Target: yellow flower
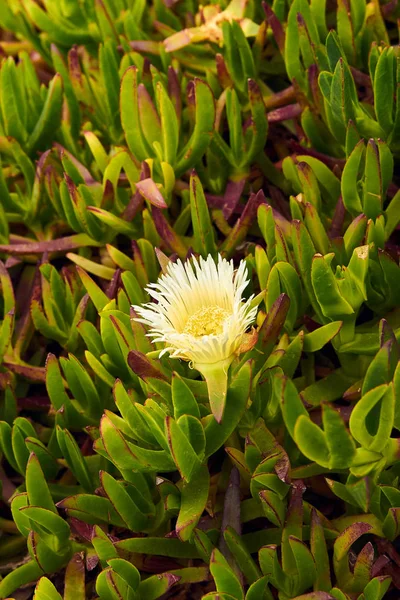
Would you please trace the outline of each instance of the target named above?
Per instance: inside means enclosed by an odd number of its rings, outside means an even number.
[[[218,44],[222,46],[223,38],[222,26],[224,21],[232,22],[237,21],[240,25],[246,37],[256,36],[259,30],[259,25],[248,18],[243,17],[249,0],[232,0],[225,10],[221,11],[220,7],[214,4],[201,7],[201,11],[196,16],[195,22],[197,26],[185,29],[173,34],[163,41],[166,52],[172,52],[180,49],[190,44],[205,41],[209,41]]]
[[[184,264],[179,260],[175,263],[169,263],[166,273],[159,278],[158,282],[149,285],[147,291],[155,301],[141,306],[134,306],[139,321],[150,327],[149,334],[157,342],[162,342],[167,344],[161,354],[169,352],[170,356],[190,361],[191,365],[202,374],[207,382],[212,412],[219,423],[222,419],[227,391],[227,375],[229,367],[244,342],[246,331],[256,317],[257,307],[251,304],[252,297],[244,303],[242,295],[249,282],[245,262],[241,261],[238,270],[234,270],[233,262],[219,257],[217,265],[210,254],[206,260],[194,258]]]

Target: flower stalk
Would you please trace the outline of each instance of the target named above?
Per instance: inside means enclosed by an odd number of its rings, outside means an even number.
[[[169,263],[166,271],[155,284],[150,284],[146,289],[154,301],[143,305],[134,306],[134,310],[139,316],[136,320],[150,327],[148,335],[156,342],[163,342],[165,346],[160,355],[168,352],[172,358],[178,358],[188,361],[191,367],[199,371],[206,381],[208,390],[211,410],[218,423],[222,421],[226,400],[229,367],[243,346],[247,330],[254,321],[257,313],[257,304],[254,305],[253,296],[245,302],[242,295],[248,284],[246,264],[243,260],[235,272],[233,263],[219,256],[217,264],[210,254],[206,259],[200,258],[185,262]]]

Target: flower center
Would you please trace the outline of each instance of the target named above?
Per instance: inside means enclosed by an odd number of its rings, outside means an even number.
[[[203,307],[190,316],[187,321],[183,330],[183,333],[189,334],[195,337],[201,337],[207,335],[217,335],[222,333],[223,329],[223,325],[225,321],[230,315],[229,311],[218,306],[206,306],[208,307]]]

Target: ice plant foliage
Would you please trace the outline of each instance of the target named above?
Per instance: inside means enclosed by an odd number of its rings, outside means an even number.
[[[169,262],[166,273],[161,276],[157,283],[151,283],[146,289],[155,302],[133,307],[139,316],[137,320],[150,327],[149,334],[154,341],[166,344],[160,355],[168,352],[171,357],[186,360],[205,377],[208,387],[211,407],[217,422],[221,421],[225,405],[229,367],[242,346],[246,332],[255,319],[258,306],[252,306],[252,297],[244,302],[243,293],[249,283],[246,264],[243,260],[236,271],[232,260],[228,261],[219,255],[217,264],[211,255],[206,258],[193,258],[183,263],[180,259],[175,263]]]
[[[0,598],[50,600],[191,598],[213,600],[398,600],[400,596],[399,554],[400,528],[400,89],[399,2],[388,0],[62,0],[0,0]]]

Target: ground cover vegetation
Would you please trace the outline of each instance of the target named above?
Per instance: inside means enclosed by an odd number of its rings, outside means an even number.
[[[397,1],[332,0],[219,0],[0,0],[0,454],[0,598],[47,600],[151,600],[159,598],[226,600],[378,600],[400,598],[400,364],[400,198],[398,168],[400,152],[400,63]]]

